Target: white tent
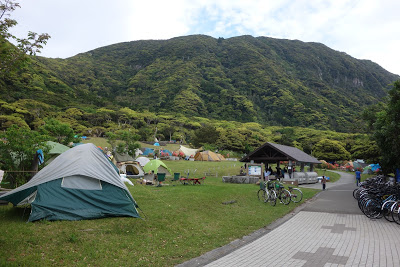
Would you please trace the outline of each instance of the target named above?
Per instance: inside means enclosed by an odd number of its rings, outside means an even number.
[[[121,164],[119,167],[120,173],[124,174],[129,178],[139,178],[144,176],[144,172],[142,167],[139,162],[135,161],[129,161],[120,163]]]
[[[182,145],[180,145],[180,151],[182,151],[183,152],[185,156],[195,156],[196,152],[197,154],[198,149],[191,149],[186,147]]]
[[[149,158],[145,157],[139,157],[135,159],[137,160],[135,161],[139,162],[142,167],[144,167],[150,160]]]
[[[137,148],[135,151],[135,158],[139,157],[138,156],[143,154],[143,152],[139,149]]]

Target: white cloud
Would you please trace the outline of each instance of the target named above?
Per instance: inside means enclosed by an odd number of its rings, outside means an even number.
[[[400,74],[400,57],[398,51],[399,43],[398,39],[400,1],[396,0],[284,0],[167,0],[116,0],[112,1],[98,0],[58,0],[20,0],[21,9],[15,12],[15,17],[20,24],[15,31],[18,34],[31,30],[37,32],[48,32],[52,37],[41,55],[55,57],[67,57],[99,47],[125,41],[145,39],[163,39],[192,34],[206,34],[215,37],[229,37],[247,34],[255,36],[264,36],[320,42],[336,50],[345,52],[357,58],[373,60],[395,74]]]

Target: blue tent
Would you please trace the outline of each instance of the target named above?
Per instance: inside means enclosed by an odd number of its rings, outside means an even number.
[[[145,150],[144,150],[142,155],[144,156],[148,156],[150,154],[154,154],[154,149],[149,148],[145,148]]]
[[[372,171],[375,172],[382,167],[378,164],[371,164],[368,166],[370,166]]]

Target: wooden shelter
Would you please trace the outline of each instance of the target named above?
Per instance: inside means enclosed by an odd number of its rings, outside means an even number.
[[[273,143],[267,142],[255,150],[244,157],[240,160],[241,162],[262,163],[265,165],[265,169],[267,169],[269,164],[274,163],[279,167],[281,161],[288,161],[288,171],[285,175],[285,180],[296,180],[300,183],[313,183],[317,181],[316,178],[317,174],[313,170],[313,165],[322,163],[320,161],[297,148]],[[294,163],[295,162],[300,165],[300,171],[292,174]],[[309,172],[304,172],[304,168],[305,164],[310,164],[310,168]]]
[[[320,164],[320,161],[297,148],[278,144],[271,143],[270,141],[266,143],[247,155],[240,160],[242,162],[249,162],[253,161],[255,163],[276,163],[282,161],[293,161],[301,163]]]

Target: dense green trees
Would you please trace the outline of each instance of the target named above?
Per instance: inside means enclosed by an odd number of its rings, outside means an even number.
[[[51,118],[45,121],[44,125],[40,128],[40,132],[45,135],[53,137],[55,140],[53,141],[66,145],[70,145],[68,144],[72,142],[77,140],[75,140],[75,135],[73,130],[69,124],[60,122],[60,121]]]
[[[35,171],[37,167],[37,162],[34,161],[37,149],[42,149],[45,153],[47,148],[44,142],[48,140],[49,137],[41,134],[39,132],[30,130],[29,127],[20,127],[13,125],[3,132],[0,132],[0,169],[10,172],[8,180],[14,186],[21,185],[31,178],[36,173],[31,171]]]
[[[396,81],[389,93],[390,98],[386,108],[379,112],[374,114],[377,116],[375,118],[370,116],[370,121],[372,121],[373,131],[373,137],[377,144],[380,150],[380,162],[384,172],[387,173],[394,173],[395,169],[400,167],[400,118],[400,81]]]
[[[126,108],[142,113],[146,110],[155,113],[167,113],[176,115],[206,117],[211,119],[250,122],[254,121],[270,125],[309,127],[324,130],[329,129],[346,132],[358,132],[362,130],[356,118],[363,108],[377,102],[386,95],[388,89],[387,85],[399,78],[373,64],[355,59],[343,53],[339,53],[319,44],[259,37],[243,36],[226,39],[222,41],[206,36],[197,35],[175,38],[163,41],[141,41],[117,44],[101,48],[66,59],[33,58],[21,77],[16,78],[0,87],[0,98],[8,103],[24,98],[34,99],[64,110],[71,107],[88,111],[102,107],[114,110]],[[86,117],[91,123],[101,118],[102,113]]]
[[[216,142],[219,138],[220,137],[220,133],[221,132],[217,131],[216,127],[210,124],[207,124],[194,131],[192,142],[195,147],[200,147],[206,144],[216,144]]]
[[[328,162],[332,162],[340,160],[347,160],[351,159],[351,155],[350,154],[343,146],[339,141],[331,140],[327,139],[323,139],[317,143],[313,148],[313,156],[317,157],[318,159],[322,159],[328,161]]]

